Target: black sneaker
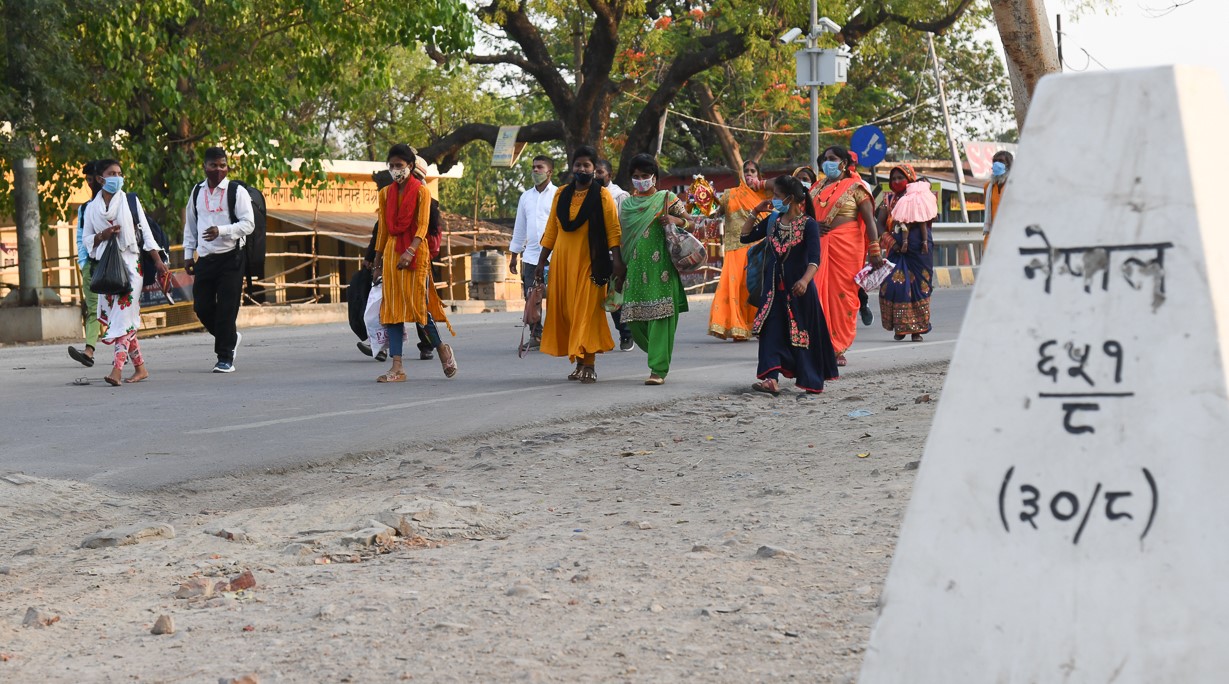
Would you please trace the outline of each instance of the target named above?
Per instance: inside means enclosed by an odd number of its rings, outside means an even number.
[[[874,319],[873,313],[869,307],[864,303],[860,308],[861,323],[865,326],[869,326],[873,323]]]
[[[634,346],[633,338],[629,337],[621,337],[619,345],[620,351],[627,352],[632,350]]]

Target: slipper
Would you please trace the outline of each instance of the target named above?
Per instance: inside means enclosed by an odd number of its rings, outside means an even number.
[[[70,346],[68,348],[68,353],[71,358],[86,367],[93,367],[95,362],[93,358],[78,350],[74,347]]]
[[[914,342],[919,342],[923,341],[923,336],[919,334],[913,334],[911,337],[911,341]]]
[[[904,339],[905,335],[906,334],[894,334],[892,338],[896,341],[900,341]]]
[[[778,396],[780,393],[779,389],[774,389],[764,381],[757,382],[752,385],[753,390],[774,396]]]
[[[644,382],[645,385],[649,385],[654,386],[664,385],[665,379],[652,373]]]
[[[584,366],[579,377],[579,382],[583,384],[592,384],[597,382],[597,378],[594,366]]]
[[[377,383],[391,383],[406,382],[406,376],[404,372],[391,372],[391,371],[382,375],[377,378]]]
[[[837,355],[836,360],[838,367],[843,367],[847,365],[847,361],[844,355]]]
[[[86,377],[79,377],[74,379],[72,384],[78,386],[86,386],[91,384],[90,379]]]

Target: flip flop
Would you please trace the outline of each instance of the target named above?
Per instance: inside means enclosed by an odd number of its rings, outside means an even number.
[[[96,361],[91,357],[71,346],[68,346],[68,353],[71,358],[86,367],[93,367]]]
[[[780,393],[779,389],[772,389],[766,382],[763,381],[757,382],[752,385],[753,390],[774,396],[778,396]]]
[[[73,380],[72,384],[78,386],[86,386],[91,384],[90,378],[86,377],[78,377]]]

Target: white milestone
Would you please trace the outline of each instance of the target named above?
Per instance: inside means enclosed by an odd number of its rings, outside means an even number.
[[[1229,682],[1229,494],[1229,375],[1229,222],[1222,170],[1229,157],[1229,100],[1215,71],[1183,67],[1160,68],[1046,77],[1037,89],[933,425],[858,681],[862,684],[988,684]]]

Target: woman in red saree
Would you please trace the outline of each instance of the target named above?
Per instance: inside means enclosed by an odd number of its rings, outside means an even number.
[[[856,336],[860,303],[858,293],[860,288],[852,279],[867,261],[868,252],[872,266],[878,267],[883,261],[880,251],[871,195],[858,174],[850,153],[843,148],[834,146],[826,149],[818,160],[822,170],[821,183],[812,187],[810,195],[812,216],[820,223],[821,243],[821,261],[815,280],[839,366],[846,365],[845,353],[852,345]]]

